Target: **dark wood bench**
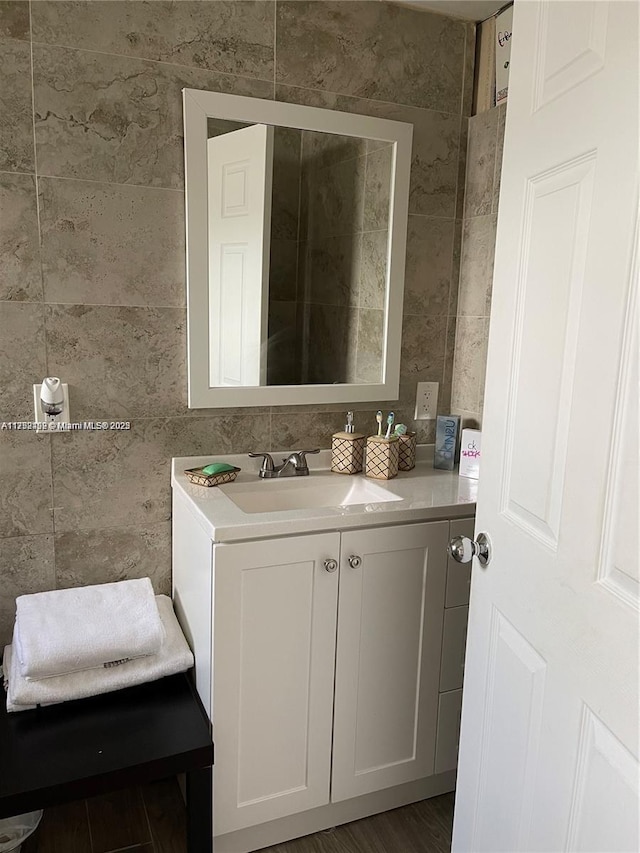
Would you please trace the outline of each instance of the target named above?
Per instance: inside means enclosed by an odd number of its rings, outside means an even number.
[[[4,693],[0,689],[0,818],[11,816],[185,773],[187,797],[187,848],[190,853],[212,853],[212,781],[213,747],[208,720],[188,674],[181,674],[116,692],[54,706],[8,714],[4,706]]]

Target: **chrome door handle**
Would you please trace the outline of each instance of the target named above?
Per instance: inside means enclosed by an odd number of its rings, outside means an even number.
[[[336,560],[332,559],[326,559],[324,562],[324,567],[326,571],[331,573],[337,571],[338,564]]]
[[[492,553],[491,543],[489,537],[484,533],[479,533],[475,541],[465,536],[457,536],[452,538],[449,543],[447,549],[450,556],[459,563],[469,563],[475,555],[481,566],[486,567],[489,563],[491,559]]]
[[[355,569],[359,568],[362,564],[362,560],[360,556],[352,555],[348,558],[348,562],[351,568]]]

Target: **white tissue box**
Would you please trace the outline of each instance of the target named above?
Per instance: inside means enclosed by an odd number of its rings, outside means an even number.
[[[463,429],[462,433],[459,470],[459,475],[473,479],[479,479],[479,475],[481,452],[481,431],[472,429]]]

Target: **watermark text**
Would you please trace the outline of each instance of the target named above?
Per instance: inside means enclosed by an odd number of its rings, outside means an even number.
[[[94,431],[107,431],[111,430],[118,431],[131,429],[131,422],[119,421],[94,421],[72,422],[58,422],[52,421],[34,422],[26,421],[6,422],[0,422],[0,431],[26,431],[49,432]]]

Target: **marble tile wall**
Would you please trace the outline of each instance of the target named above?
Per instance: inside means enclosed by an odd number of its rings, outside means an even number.
[[[441,409],[448,410],[455,326],[458,247],[462,225],[460,164],[470,104],[474,27],[446,17],[382,2],[322,2],[243,0],[114,3],[101,0],[0,0],[0,421],[31,420],[31,384],[52,373],[70,384],[72,420],[130,420],[130,431],[44,436],[0,430],[0,644],[9,640],[16,594],[150,574],[159,593],[170,590],[170,457],[330,444],[330,434],[344,424],[343,405],[202,411],[187,408],[186,376],[182,124],[180,90],[185,86],[300,103],[412,122],[415,127],[412,173],[401,400],[391,404],[403,420],[411,421],[417,380],[428,379],[442,382]],[[359,407],[358,425],[365,430],[381,402]],[[420,441],[433,438],[431,422],[417,422]]]
[[[452,412],[461,416],[463,425],[481,429],[482,420],[495,245],[498,202],[506,112],[507,106],[504,104],[469,118],[460,272],[457,311],[457,325],[452,384]]]

